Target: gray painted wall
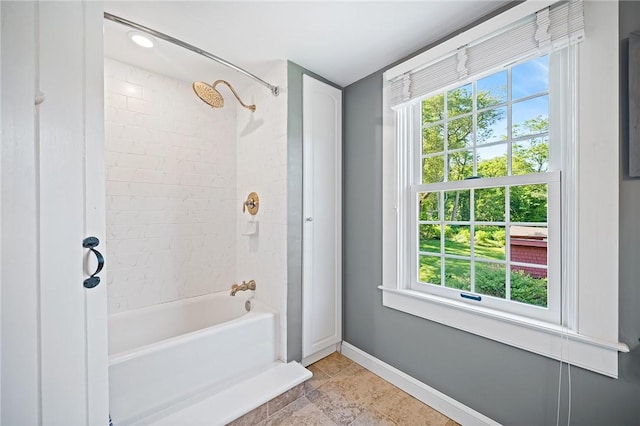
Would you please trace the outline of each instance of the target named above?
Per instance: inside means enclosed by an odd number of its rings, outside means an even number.
[[[344,88],[344,151],[344,340],[503,424],[556,424],[559,365],[557,361],[419,318],[382,306],[381,293],[377,288],[382,280],[381,146],[382,142],[382,70]],[[620,339],[635,347],[630,353],[619,355],[619,379],[613,379],[575,367],[571,368],[572,389],[571,422],[577,425],[640,424],[640,350],[638,344],[640,333],[640,244],[640,180],[628,180],[628,166],[622,170],[620,185]],[[640,2],[621,2],[620,9],[621,63],[626,67],[625,41],[632,30],[640,30]],[[627,164],[626,71],[621,70],[621,164]],[[563,385],[560,424],[566,424],[568,414],[566,366],[563,371]]]
[[[288,81],[287,86],[288,108],[287,176],[288,180],[287,187],[287,298],[287,361],[295,360],[300,361],[302,357],[302,207],[303,200],[302,139],[303,134],[302,109],[303,104],[302,77],[305,74],[341,90],[341,87],[310,71],[292,62],[288,62]]]

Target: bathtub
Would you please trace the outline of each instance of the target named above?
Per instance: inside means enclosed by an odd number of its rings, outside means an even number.
[[[246,294],[238,294],[233,297],[225,292],[218,293],[142,308],[109,316],[109,376],[110,412],[115,425],[135,424],[149,417],[178,406],[185,401],[197,399],[198,395],[210,394],[224,388],[273,364],[277,358],[277,322],[276,313],[256,300],[249,299]],[[250,306],[250,312],[244,308],[247,302]]]

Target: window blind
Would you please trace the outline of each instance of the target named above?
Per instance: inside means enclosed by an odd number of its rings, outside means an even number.
[[[584,24],[582,0],[571,0],[566,2],[547,7],[530,16],[520,20],[502,30],[460,48],[429,64],[425,64],[398,77],[390,82],[389,99],[392,107],[413,99],[427,95],[443,88],[493,70],[501,66],[505,66],[532,56],[546,53],[580,41],[584,36]]]

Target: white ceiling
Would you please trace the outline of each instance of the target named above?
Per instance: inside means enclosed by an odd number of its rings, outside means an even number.
[[[346,86],[416,51],[504,5],[509,0],[479,1],[280,1],[204,1],[194,2],[172,1],[111,1],[106,2],[105,11],[154,29],[189,43],[237,65],[259,76],[267,70],[276,59],[288,59],[342,86]],[[143,49],[130,42],[126,35],[130,28],[105,20],[105,56],[187,81],[199,80],[212,81],[219,78],[229,79],[240,87],[249,82],[246,77],[199,55],[159,39],[154,49]]]

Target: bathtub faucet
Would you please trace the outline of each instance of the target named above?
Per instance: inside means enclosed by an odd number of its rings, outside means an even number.
[[[251,290],[255,290],[256,288],[256,284],[255,280],[250,280],[249,282],[243,281],[242,284],[233,284],[231,288],[231,296],[235,296],[236,292],[240,291]]]

